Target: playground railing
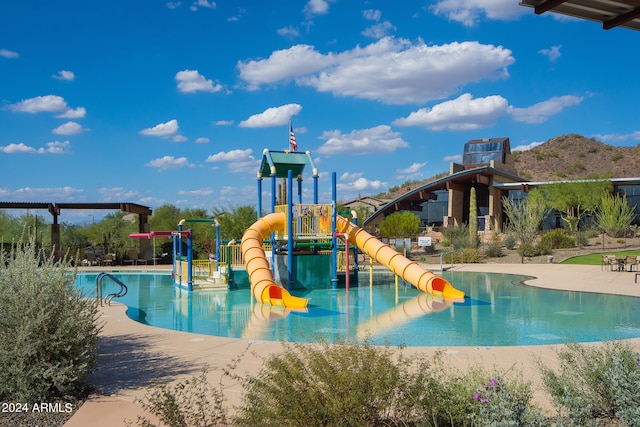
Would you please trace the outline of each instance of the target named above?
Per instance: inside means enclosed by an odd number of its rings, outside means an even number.
[[[214,266],[214,262],[210,260],[193,260],[192,265],[192,269],[193,267],[192,273],[194,278],[207,278],[213,276]]]
[[[292,226],[294,237],[304,237],[327,236],[331,236],[331,224],[332,206],[329,204],[297,204],[292,207]],[[285,224],[285,229],[276,233],[278,239],[282,240],[288,236],[288,224]],[[275,209],[276,212],[280,212],[287,215],[287,205],[278,205]]]

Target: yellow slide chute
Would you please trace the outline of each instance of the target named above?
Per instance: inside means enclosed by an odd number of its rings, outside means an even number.
[[[286,216],[282,213],[272,213],[261,218],[245,231],[242,239],[241,250],[253,293],[258,302],[289,308],[303,308],[307,306],[308,300],[290,295],[288,291],[274,282],[272,271],[263,249],[263,242],[272,232],[285,229]]]
[[[338,215],[336,226],[337,233],[344,233],[348,235],[350,241],[354,242],[357,247],[379,263],[391,269],[396,274],[422,291],[435,295],[439,295],[446,299],[459,299],[464,298],[464,292],[456,289],[445,279],[435,275],[431,272],[422,268],[415,262],[408,259],[361,228]]]

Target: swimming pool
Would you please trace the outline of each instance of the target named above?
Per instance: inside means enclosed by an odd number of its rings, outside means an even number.
[[[258,340],[304,342],[323,340],[330,342],[368,338],[372,344],[416,346],[501,346],[557,344],[571,341],[588,342],[640,337],[640,299],[632,297],[540,289],[522,285],[523,276],[490,273],[448,272],[443,276],[467,295],[462,301],[449,302],[418,291],[412,285],[402,283],[396,288],[392,274],[376,277],[376,285],[356,287],[349,291],[326,289],[313,290],[301,295],[310,300],[306,311],[294,311],[255,303],[249,290],[187,292],[173,286],[170,274],[150,274],[112,273],[129,287],[128,295],[117,300],[129,307],[127,314],[132,319],[151,326],[210,335]],[[96,274],[79,273],[75,285],[83,288],[94,296]],[[120,287],[105,279],[105,294]]]

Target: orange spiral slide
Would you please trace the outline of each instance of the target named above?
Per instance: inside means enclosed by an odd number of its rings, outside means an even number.
[[[440,295],[446,299],[459,299],[464,298],[464,292],[456,289],[445,279],[435,275],[431,272],[422,268],[415,262],[408,259],[361,228],[338,215],[336,226],[336,232],[348,234],[350,241],[355,242],[356,246],[379,263],[391,269],[396,274],[422,291],[435,295]]]
[[[272,232],[284,229],[286,218],[283,213],[272,213],[261,218],[245,231],[242,239],[241,250],[251,286],[253,295],[261,303],[290,308],[303,308],[307,306],[308,300],[290,295],[288,291],[274,282],[272,271],[263,249],[263,242]]]

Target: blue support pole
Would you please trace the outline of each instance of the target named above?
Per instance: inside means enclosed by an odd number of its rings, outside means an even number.
[[[177,236],[174,234],[172,237],[172,269],[172,277],[175,285],[177,270],[176,272],[177,263],[179,260],[177,252]]]
[[[288,180],[287,185],[289,190],[287,193],[287,227],[288,231],[287,252],[288,285],[287,288],[289,289],[294,282],[293,265],[293,249],[294,245],[293,234],[293,229],[292,225],[293,219],[293,196],[291,191],[292,185],[292,172],[290,169],[288,172]]]
[[[301,204],[302,204],[302,179],[301,175],[298,175],[297,181],[298,185],[298,203]]]
[[[257,204],[257,219],[261,218],[262,214],[262,177],[258,175],[257,182],[257,189],[258,193]]]
[[[332,270],[331,275],[332,289],[336,289],[338,280],[337,275],[337,239],[335,235],[336,225],[337,220],[336,217],[336,173],[332,171],[332,238],[332,245],[331,268]]]
[[[178,225],[178,230],[177,245],[178,243],[177,251],[178,273],[177,273],[179,278],[178,282],[181,287],[182,285],[182,237],[183,225],[183,221],[180,221]]]
[[[314,184],[313,204],[318,204],[318,176],[316,175],[313,176]]]

